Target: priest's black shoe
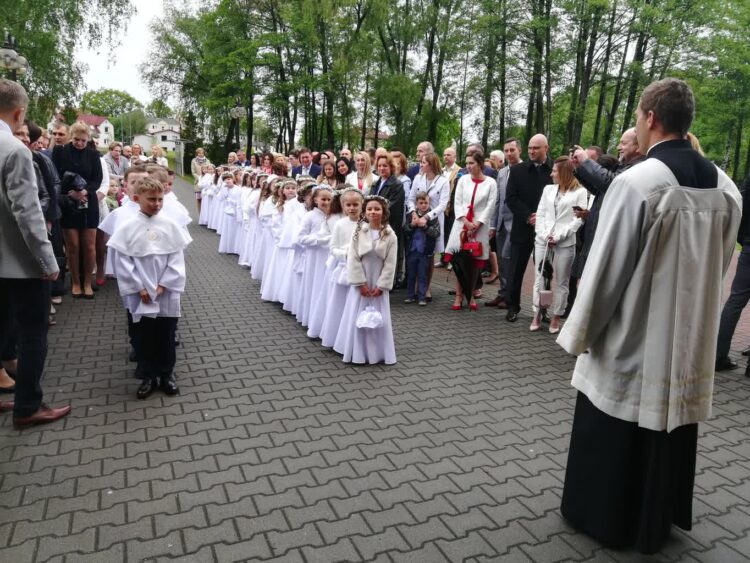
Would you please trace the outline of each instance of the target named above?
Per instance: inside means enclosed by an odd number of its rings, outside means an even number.
[[[145,399],[149,397],[153,393],[156,388],[156,382],[151,379],[144,379],[141,384],[137,391],[136,395],[138,399]]]
[[[727,357],[717,360],[715,366],[715,371],[725,371],[732,370],[738,367],[738,363],[727,356]]]
[[[516,322],[518,319],[518,312],[509,311],[506,315],[506,320],[509,322]]]
[[[161,389],[166,395],[171,396],[178,394],[179,390],[174,376],[175,375],[171,374],[161,378],[160,387]]]

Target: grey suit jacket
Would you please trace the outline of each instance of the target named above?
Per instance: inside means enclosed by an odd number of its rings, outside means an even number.
[[[497,181],[497,195],[495,203],[495,208],[490,223],[490,229],[499,231],[504,227],[509,234],[512,227],[513,215],[505,202],[507,184],[510,170],[510,166],[506,166],[498,172]]]
[[[7,132],[0,131],[0,278],[38,278],[60,271],[52,247],[48,239],[45,222],[38,197],[36,181],[31,152],[17,139]]]

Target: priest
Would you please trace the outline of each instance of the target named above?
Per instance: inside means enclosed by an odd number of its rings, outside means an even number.
[[[668,538],[672,523],[688,531],[691,527],[698,423],[711,417],[715,354],[723,283],[734,249],[741,213],[741,197],[734,183],[719,169],[693,149],[686,137],[695,113],[694,95],[685,81],[669,78],[649,84],[638,101],[636,129],[638,145],[648,158],[614,179],[601,210],[599,225],[580,284],[578,298],[557,342],[568,352],[578,356],[571,384],[578,390],[561,508],[563,516],[575,527],[610,548],[635,548],[645,554],[659,551]]]

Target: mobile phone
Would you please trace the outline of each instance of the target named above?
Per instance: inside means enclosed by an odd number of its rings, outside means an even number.
[[[579,211],[579,212],[583,210],[580,206],[574,206],[571,208],[575,211]]]

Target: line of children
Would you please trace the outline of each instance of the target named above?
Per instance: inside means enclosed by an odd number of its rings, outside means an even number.
[[[249,191],[237,194],[244,240],[238,243],[239,264],[250,269],[252,278],[260,282],[261,298],[266,301],[279,302],[285,310],[293,314],[311,338],[320,338],[323,345],[342,354],[344,361],[356,363],[396,363],[396,357],[390,317],[389,293],[393,286],[398,246],[393,229],[388,226],[388,201],[380,197],[364,198],[360,190],[350,187],[339,193],[326,184],[316,185],[312,179],[301,177],[294,181],[254,171],[245,171],[240,181]],[[227,186],[226,171],[213,173],[206,169],[199,183],[202,193],[201,224],[221,232],[222,241],[228,226],[217,225],[217,208],[224,210],[232,189]],[[365,309],[377,311],[383,322],[376,328],[357,328],[357,319]]]

